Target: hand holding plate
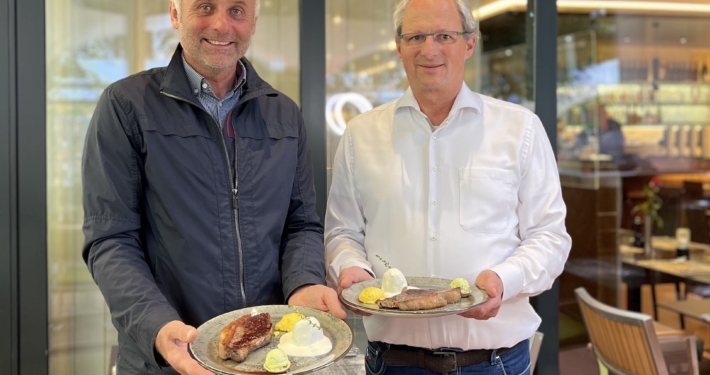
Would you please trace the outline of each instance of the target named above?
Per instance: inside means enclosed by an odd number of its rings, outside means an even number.
[[[341,273],[339,278],[338,295],[341,295],[343,290],[350,287],[353,284],[359,282],[373,279],[372,275],[361,267],[355,266],[344,269]],[[346,308],[351,311],[358,315],[365,316],[370,316],[371,314],[366,313],[358,309],[345,305]]]
[[[289,299],[288,304],[291,305],[309,307],[328,312],[333,315],[341,319],[347,319],[347,314],[343,309],[334,290],[328,287],[321,285],[310,285],[299,288],[293,293]]]
[[[476,280],[475,284],[479,289],[483,289],[488,294],[489,298],[484,304],[460,314],[463,317],[481,320],[487,320],[496,316],[501,306],[504,286],[502,281],[498,275],[492,270],[484,270],[479,275]]]
[[[194,328],[176,320],[168,323],[159,330],[155,344],[156,349],[163,357],[179,374],[186,375],[215,375],[201,366],[188,354],[187,348],[187,344],[193,342],[197,337],[198,331]]]

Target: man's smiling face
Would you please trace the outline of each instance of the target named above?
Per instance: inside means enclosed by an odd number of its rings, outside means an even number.
[[[171,20],[174,28],[178,29],[180,42],[184,50],[186,59],[191,66],[204,76],[208,72],[214,74],[226,70],[234,70],[239,59],[244,56],[249,46],[250,38],[254,33],[257,18],[255,12],[256,0],[181,0],[179,13],[172,3],[170,8]]]
[[[410,86],[416,92],[422,90],[441,90],[458,92],[463,82],[465,60],[472,55],[475,44],[475,36],[471,35],[468,40],[460,35],[455,43],[442,45],[435,42],[433,37],[427,37],[423,44],[414,46],[407,46],[400,41],[397,45],[398,54],[404,66]],[[406,9],[403,16],[401,34],[417,33],[426,34],[447,31],[463,31],[463,26],[457,9],[453,0],[412,0]]]

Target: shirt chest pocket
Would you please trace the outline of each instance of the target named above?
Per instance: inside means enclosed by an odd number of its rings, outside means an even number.
[[[514,175],[512,171],[488,168],[461,168],[460,173],[460,189],[459,193],[460,203],[460,224],[463,229],[468,232],[500,234],[507,228],[511,212],[514,208],[517,201],[517,193],[514,187]]]

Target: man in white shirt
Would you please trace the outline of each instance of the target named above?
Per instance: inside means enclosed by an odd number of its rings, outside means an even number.
[[[572,243],[564,225],[566,210],[562,197],[555,157],[539,118],[528,109],[473,93],[464,83],[464,64],[474,50],[478,28],[464,0],[401,0],[394,13],[397,49],[411,85],[403,97],[353,119],[345,131],[335,157],[325,225],[329,284],[341,290],[361,281],[382,276],[387,268],[377,255],[407,276],[425,276],[451,279],[461,277],[484,289],[491,297],[485,304],[460,315],[419,319],[367,316],[363,320],[369,341],[366,368],[369,374],[433,374],[437,373],[528,374],[530,365],[527,341],[539,327],[540,319],[527,299],[548,289],[562,271]]]

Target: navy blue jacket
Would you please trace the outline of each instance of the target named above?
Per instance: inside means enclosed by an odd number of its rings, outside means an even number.
[[[178,48],[168,67],[149,70],[119,81],[106,88],[97,105],[87,133],[82,166],[85,245],[83,249],[83,258],[106,300],[119,335],[118,371],[121,375],[176,373],[164,367],[153,349],[159,328],[176,318],[194,327],[222,313],[254,305],[283,304],[295,289],[304,285],[325,283],[323,229],[316,210],[312,167],[301,113],[294,102],[259,78],[249,61],[242,59],[247,71],[247,78],[240,100],[230,115],[237,135],[237,187],[233,186],[231,162],[220,127],[204,109],[191,91]]]

